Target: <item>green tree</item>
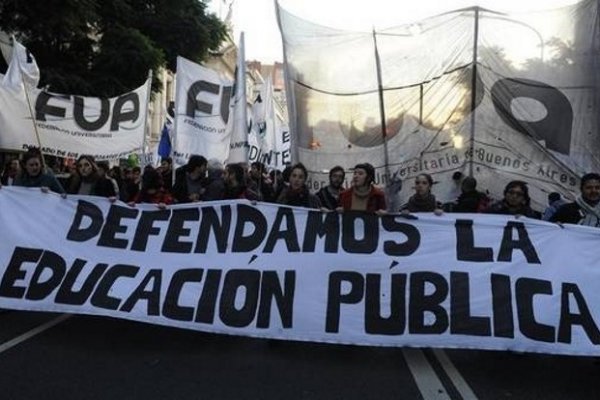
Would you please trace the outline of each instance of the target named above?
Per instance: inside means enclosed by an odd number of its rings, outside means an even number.
[[[55,92],[100,96],[113,96],[141,85],[145,80],[149,69],[158,70],[162,65],[174,71],[178,54],[200,63],[207,55],[209,50],[216,50],[226,34],[226,28],[216,16],[206,12],[206,3],[196,0],[0,0],[0,29],[16,35],[36,57],[41,71],[41,85]],[[154,79],[154,88],[158,87],[159,81]]]

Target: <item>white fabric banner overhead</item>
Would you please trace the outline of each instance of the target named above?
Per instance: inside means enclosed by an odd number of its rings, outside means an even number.
[[[578,226],[561,227],[546,222],[489,215],[458,214],[439,217],[421,213],[414,221],[395,215],[380,217],[368,213],[349,212],[342,214],[237,201],[179,205],[160,210],[153,205],[140,205],[134,208],[95,197],[45,194],[36,189],[5,187],[0,190],[0,224],[7,233],[0,242],[0,308],[102,315],[209,332],[270,338],[365,345],[470,348],[600,356],[600,255],[597,250],[600,230]]]
[[[230,113],[230,103],[232,96],[233,82],[214,71],[179,56],[177,62],[177,80],[176,87],[174,145],[173,144],[174,162],[178,165],[186,164],[190,156],[196,154],[225,163],[229,156],[231,137],[231,129],[227,129],[229,118],[234,118]]]
[[[29,87],[26,97],[24,86],[16,87],[0,85],[0,149],[20,151],[32,146],[40,146],[44,154],[76,158],[80,155],[92,155],[98,160],[118,159],[142,150],[145,124],[147,116],[150,80],[137,89],[114,98],[98,98],[64,94],[57,94]],[[34,122],[39,134],[39,144],[34,127]],[[31,105],[29,109],[28,98]]]
[[[376,183],[384,184],[394,177],[411,181],[401,189],[405,201],[412,192],[414,176],[422,172],[431,174],[437,183],[432,190],[438,199],[448,201],[455,189],[451,176],[458,171],[477,178],[481,190],[489,190],[494,197],[501,198],[504,187],[511,179],[528,181],[534,208],[543,209],[549,192],[555,191],[572,198],[578,191],[579,177],[586,172],[600,171],[598,123],[599,67],[597,45],[598,1],[585,0],[576,4],[551,10],[504,14],[475,7],[449,12],[413,23],[369,32],[347,31],[325,27],[296,16],[277,6],[289,79],[287,89],[291,128],[298,159],[310,168],[312,182],[327,183],[327,170],[337,164],[350,168],[360,162],[371,162],[377,169]],[[382,131],[378,75],[381,79],[387,133],[385,141]],[[379,69],[374,55],[377,48],[381,61]]]

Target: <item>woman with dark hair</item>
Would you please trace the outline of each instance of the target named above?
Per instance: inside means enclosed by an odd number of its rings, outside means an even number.
[[[433,178],[429,174],[421,173],[415,179],[415,193],[409,198],[408,202],[401,207],[400,211],[404,214],[419,212],[433,212],[437,215],[441,215],[443,212],[439,206],[435,197],[432,193]]]
[[[531,218],[540,219],[540,214],[531,209],[527,183],[523,181],[515,180],[510,182],[506,185],[503,193],[504,197],[502,200],[493,203],[483,212],[490,214],[512,215],[519,216],[523,216]]]
[[[289,182],[289,186],[284,188],[277,199],[277,203],[286,205],[317,209],[321,208],[321,203],[318,197],[310,192],[306,185],[306,181],[308,174],[307,170],[303,164],[299,163],[291,167]]]
[[[31,187],[40,187],[45,193],[49,190],[61,194],[66,194],[64,189],[54,175],[48,174],[43,172],[42,155],[38,148],[31,148],[23,155],[22,164],[22,170],[20,175],[15,179],[14,186]]]
[[[5,168],[0,179],[0,184],[9,186],[13,185],[18,175],[21,170],[20,164],[18,159],[12,159],[6,163]]]
[[[100,176],[94,157],[87,155],[81,155],[76,162],[76,172],[71,176],[70,180],[68,193],[72,194],[91,195],[105,197],[115,197],[116,193],[115,189],[111,181],[104,177]]]
[[[374,186],[375,170],[371,164],[367,163],[356,164],[353,172],[352,187],[341,192],[339,198],[337,211],[353,210],[373,212],[380,214],[386,214],[386,201],[384,192]]]

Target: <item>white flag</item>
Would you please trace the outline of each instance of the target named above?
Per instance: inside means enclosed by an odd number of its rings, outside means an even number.
[[[240,162],[244,163],[248,163],[248,137],[247,106],[246,83],[245,53],[244,33],[240,33],[240,41],[238,49],[238,53],[236,71],[236,78],[234,98],[232,103],[233,111],[233,118],[228,127],[231,131],[231,135],[230,152],[228,162],[232,163],[236,163]]]
[[[252,128],[248,137],[249,147],[249,158],[250,162],[259,161],[271,168],[282,169],[291,161],[290,156],[289,131],[282,117],[278,116],[275,109],[275,104],[272,80],[270,75],[262,85],[259,93],[252,106]]]
[[[29,88],[37,88],[40,77],[40,72],[36,61],[32,54],[20,43],[13,37],[12,42],[12,50],[10,59],[6,60],[8,64],[8,68],[2,82],[5,87],[16,88],[20,87],[21,83],[25,84]]]
[[[177,62],[176,108],[173,154],[174,163],[179,166],[186,163],[190,156],[195,154],[202,155],[208,159],[213,158],[225,163],[229,156],[229,149],[231,138],[231,131],[227,129],[228,121],[233,116],[230,116],[230,103],[233,86],[233,82],[214,71],[179,56]]]

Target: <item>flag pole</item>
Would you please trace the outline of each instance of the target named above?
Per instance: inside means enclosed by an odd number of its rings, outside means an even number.
[[[142,152],[144,167],[147,165],[147,156],[146,152],[147,140],[147,133],[149,114],[149,107],[151,96],[152,85],[153,71],[151,68],[148,73],[147,84],[146,109],[146,115],[144,123],[143,135],[142,148]]]
[[[385,172],[386,180],[390,178],[389,163],[389,159],[387,137],[387,131],[385,109],[383,88],[382,79],[381,65],[377,42],[375,27],[374,26],[372,32],[373,36],[374,48],[376,67],[378,90],[379,104],[381,124],[381,133],[383,141],[384,156],[385,168]]]
[[[477,103],[477,94],[476,90],[477,80],[477,68],[478,48],[479,26],[479,12],[480,8],[476,5],[475,12],[473,47],[472,75],[471,84],[471,101],[470,132],[470,141],[469,152],[470,156],[469,171],[469,177],[473,176],[474,145],[475,135],[475,114]]]
[[[239,74],[240,78],[238,84],[243,86],[242,87],[240,95],[242,98],[237,101],[241,101],[242,105],[241,104],[242,109],[241,113],[242,117],[243,127],[242,135],[244,138],[245,145],[244,148],[245,153],[244,156],[244,161],[247,165],[249,162],[249,147],[248,132],[247,125],[248,127],[247,106],[246,68],[245,63],[246,63],[245,52],[245,35],[243,31],[240,34],[240,49],[237,50],[240,51],[238,68],[240,68]],[[233,6],[233,0],[231,4]]]
[[[175,98],[173,110],[173,127],[170,138],[171,140],[171,150],[170,154],[171,158],[172,180],[173,186],[176,182],[176,165],[177,167],[176,158],[176,153],[177,131],[178,109],[179,106],[178,101],[178,91],[177,72],[175,73],[173,78],[175,87]],[[178,56],[176,71],[179,69],[179,58]]]

